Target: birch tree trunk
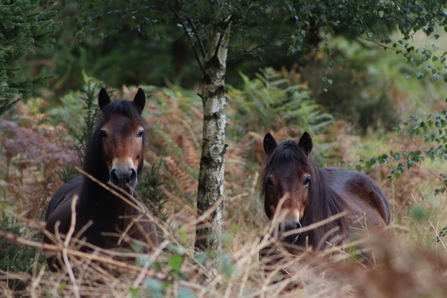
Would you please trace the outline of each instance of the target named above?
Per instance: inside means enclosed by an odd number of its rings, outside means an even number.
[[[230,35],[230,23],[229,18],[226,22],[213,24],[214,28],[207,41],[204,69],[204,75],[201,82],[201,96],[203,103],[203,110],[204,114],[203,125],[202,152],[200,164],[197,204],[197,216],[201,216],[211,208],[216,208],[206,219],[198,223],[196,230],[196,235],[195,248],[202,251],[210,249],[220,252],[222,247],[220,234],[222,234],[223,202],[218,200],[223,196],[224,188],[224,167],[226,146],[225,141],[226,117],[226,104],[225,85],[226,63],[229,39]],[[219,203],[219,207],[214,205]]]

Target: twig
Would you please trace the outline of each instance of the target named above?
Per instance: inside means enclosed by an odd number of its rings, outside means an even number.
[[[192,28],[194,33],[197,38],[202,55],[204,58],[206,55],[206,53],[205,48],[199,35],[196,27],[195,24],[191,18],[187,18],[188,21]]]
[[[271,43],[285,37],[288,35],[284,35],[278,38],[273,38],[258,45],[246,51],[246,52],[235,59],[226,67],[229,68],[230,68],[236,63],[244,57],[248,55],[255,50],[262,47],[266,46]]]
[[[66,248],[67,255],[73,256],[86,259],[91,259],[95,261],[101,262],[115,267],[132,271],[140,272],[141,268],[127,263],[103,256],[95,255],[88,253],[69,248]],[[44,243],[38,242],[31,240],[25,239],[14,233],[7,232],[0,230],[0,239],[7,239],[14,243],[28,246],[50,251],[57,252],[62,252],[63,249],[58,245]]]
[[[40,282],[43,276],[45,271],[45,267],[43,265],[40,270],[38,276],[37,274],[37,278],[34,279],[31,284],[31,296],[34,298],[38,298],[39,296],[34,294],[36,293],[35,292],[36,288],[38,288]]]
[[[77,298],[80,298],[79,289],[76,279],[74,275],[72,267],[69,260],[67,252],[67,248],[69,247],[70,240],[72,237],[75,229],[76,221],[76,201],[77,203],[79,196],[75,195],[72,200],[71,205],[71,222],[69,230],[66,236],[66,238],[64,242],[64,246],[62,250],[63,257],[68,273],[73,285],[74,289],[74,293]]]
[[[288,231],[282,234],[283,237],[285,237],[298,233],[306,232],[314,229],[327,224],[335,220],[345,216],[348,215],[348,211],[343,211],[325,219],[310,225],[300,228]]]
[[[185,32],[185,33],[188,37],[197,61],[202,72],[205,76],[206,73],[201,62],[201,60],[194,45],[192,38],[188,32],[186,25],[177,13],[170,3],[168,5],[172,11],[175,15],[177,19],[181,24]]]
[[[361,39],[366,41],[371,42],[385,49],[396,51],[397,51],[397,49],[390,47],[384,45],[377,41],[363,37],[359,36],[358,35],[357,39]]]

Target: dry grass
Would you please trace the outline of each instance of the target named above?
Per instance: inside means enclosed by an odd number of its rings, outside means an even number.
[[[263,158],[262,139],[265,132],[250,132],[238,141],[229,140],[226,169],[225,232],[222,237],[224,252],[218,256],[198,254],[193,250],[195,216],[194,201],[200,149],[201,114],[195,102],[171,91],[157,91],[145,111],[149,126],[149,146],[145,160],[153,165],[162,156],[164,161],[163,176],[166,183],[161,189],[169,199],[166,208],[169,218],[167,222],[155,221],[162,235],[161,245],[149,255],[96,249],[92,254],[82,253],[72,248],[63,240],[52,246],[31,240],[28,236],[41,232],[43,223],[30,216],[23,217],[18,214],[30,214],[27,198],[38,198],[33,214],[40,213],[51,193],[41,180],[33,183],[34,171],[24,168],[22,181],[28,181],[26,193],[23,197],[10,189],[20,186],[15,179],[1,182],[7,186],[4,197],[8,200],[9,215],[14,216],[25,226],[22,236],[0,231],[0,237],[21,245],[62,252],[69,266],[57,273],[50,272],[45,263],[38,263],[38,256],[28,272],[0,272],[0,296],[9,297],[83,296],[100,297],[372,297],[447,297],[446,273],[447,259],[446,239],[436,242],[438,233],[445,225],[446,204],[445,195],[434,197],[432,193],[439,180],[438,174],[442,169],[425,164],[404,174],[402,178],[391,182],[386,179],[392,165],[374,166],[368,173],[382,186],[390,201],[392,209],[392,222],[386,234],[372,232],[364,238],[378,263],[372,268],[366,268],[357,260],[355,247],[335,247],[321,254],[308,250],[295,257],[287,254],[274,238],[262,237],[272,233],[265,227],[266,219],[259,196],[258,178]],[[331,164],[344,167],[373,152],[397,151],[420,145],[410,140],[400,140],[397,135],[386,136],[382,141],[351,136],[344,132],[344,123],[334,123],[328,135],[316,136],[316,142],[333,142],[329,160]],[[11,278],[23,280],[25,288],[12,290],[8,282]],[[416,219],[410,212],[417,205],[425,212],[422,218]],[[272,133],[280,140],[288,138],[288,131],[284,128]],[[268,247],[276,252],[267,258],[259,259],[259,253]],[[60,159],[50,156],[47,161],[52,165],[61,164]],[[9,176],[20,173],[15,167]],[[59,183],[51,179],[52,188]],[[15,140],[12,131],[8,139]],[[293,131],[299,131],[299,127],[292,127]],[[51,172],[59,168],[53,165]],[[7,138],[3,135],[2,146]]]
[[[166,238],[152,254],[142,255],[109,251],[98,249],[91,255],[57,245],[45,245],[0,232],[0,237],[6,237],[19,244],[60,251],[67,256],[69,266],[57,273],[50,272],[43,267],[31,273],[22,273],[12,274],[3,272],[0,282],[6,297],[16,295],[39,297],[48,295],[78,297],[84,296],[103,297],[247,297],[423,297],[445,297],[447,290],[444,273],[446,269],[445,250],[439,252],[418,247],[419,243],[409,244],[404,238],[395,236],[395,230],[391,228],[390,235],[374,235],[370,239],[374,255],[382,260],[373,269],[367,269],[336,247],[329,252],[319,253],[308,251],[297,257],[286,254],[281,255],[280,259],[258,259],[259,252],[266,247],[271,247],[275,245],[274,239],[255,237],[251,241],[247,241],[236,250],[226,251],[218,260],[218,265],[212,261],[202,264],[194,255],[194,251],[175,239],[175,235],[168,233],[165,224],[159,223],[159,228],[166,232]],[[26,288],[20,291],[8,290],[5,279],[17,278],[26,282]],[[179,265],[173,265],[173,260],[179,258]],[[133,262],[129,261],[134,257],[139,261]]]

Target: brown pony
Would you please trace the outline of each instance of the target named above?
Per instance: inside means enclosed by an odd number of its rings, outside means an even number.
[[[313,145],[310,135],[306,131],[297,143],[291,139],[278,144],[270,133],[266,134],[263,144],[267,156],[264,169],[261,178],[262,189],[265,205],[265,212],[269,219],[273,218],[275,212],[280,212],[285,215],[279,225],[281,232],[290,232],[282,240],[293,254],[294,249],[289,247],[302,247],[325,248],[330,243],[336,245],[349,238],[353,228],[365,228],[365,225],[383,228],[390,222],[390,211],[387,199],[380,187],[369,177],[361,173],[338,168],[327,168],[319,169],[310,157]],[[311,230],[300,233],[298,229],[323,220],[344,211],[348,212],[346,216],[341,217],[324,225]],[[296,229],[296,233],[292,232]]]
[[[72,217],[72,211],[71,207],[74,196],[78,197],[75,208],[76,219],[73,236],[95,246],[106,248],[127,247],[130,243],[120,241],[121,234],[125,231],[129,237],[146,243],[152,247],[158,245],[158,237],[155,225],[143,215],[151,213],[134,194],[138,181],[138,173],[142,170],[145,141],[145,122],[141,114],[145,105],[145,95],[143,90],[139,89],[133,101],[119,100],[111,101],[105,89],[101,89],[98,99],[99,106],[102,112],[102,116],[94,131],[86,149],[83,170],[97,180],[105,184],[109,182],[116,186],[115,189],[124,196],[133,195],[134,207],[127,203],[119,196],[104,188],[87,176],[81,176],[70,181],[64,185],[54,194],[49,203],[46,214],[46,230],[53,234],[57,231],[60,236],[65,237],[70,229]],[[46,258],[51,270],[57,270],[61,263],[57,256],[53,254]],[[44,236],[44,243],[53,243],[55,238]],[[86,245],[82,245],[81,250],[88,250]],[[132,222],[137,219],[136,223]]]

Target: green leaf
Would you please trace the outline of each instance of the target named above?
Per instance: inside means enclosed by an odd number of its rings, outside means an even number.
[[[168,262],[172,270],[178,273],[180,272],[180,268],[183,261],[183,257],[179,255],[171,255],[173,256],[168,256]]]
[[[132,288],[131,287],[130,292],[132,298],[140,297],[139,293],[139,289],[137,288]]]
[[[413,165],[414,167],[414,161],[410,160],[408,160],[406,161],[407,165],[408,169],[410,169]]]
[[[390,152],[390,154],[394,159],[396,161],[401,159],[400,153],[398,152]]]
[[[389,162],[388,157],[388,155],[386,154],[382,154],[382,155],[378,157],[378,160],[380,164],[387,162],[385,163],[388,163]]]

